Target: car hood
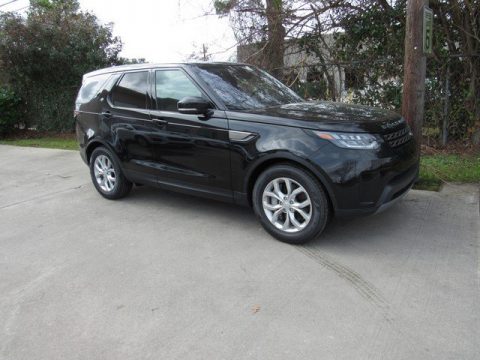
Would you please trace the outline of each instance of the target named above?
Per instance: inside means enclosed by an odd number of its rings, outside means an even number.
[[[400,115],[392,111],[367,106],[324,101],[318,102],[308,102],[289,104],[261,109],[255,109],[242,112],[240,116],[238,112],[233,112],[229,115],[232,119],[247,120],[251,121],[320,130],[327,131],[358,132],[381,133],[387,132],[404,126],[404,120]]]

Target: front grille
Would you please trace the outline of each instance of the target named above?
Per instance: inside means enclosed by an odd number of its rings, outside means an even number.
[[[410,141],[413,137],[413,136],[410,129],[408,125],[406,127],[397,131],[390,133],[384,135],[384,138],[392,148],[398,147]]]

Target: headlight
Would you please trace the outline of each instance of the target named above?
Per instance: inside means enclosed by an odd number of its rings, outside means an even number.
[[[313,131],[316,135],[323,139],[328,140],[335,144],[335,145],[343,148],[356,149],[377,149],[380,145],[380,139],[374,135],[365,133],[349,133],[329,132]]]

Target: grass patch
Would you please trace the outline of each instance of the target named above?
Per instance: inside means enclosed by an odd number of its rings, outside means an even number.
[[[425,190],[433,190],[438,191],[443,182],[466,183],[480,183],[480,155],[454,155],[438,154],[432,155],[422,156],[420,163],[420,178],[414,188]]]
[[[78,150],[78,144],[74,138],[62,137],[43,137],[39,138],[32,138],[14,139],[10,139],[0,140],[0,144],[9,145],[21,146],[28,147],[35,147],[56,149],[73,150]]]

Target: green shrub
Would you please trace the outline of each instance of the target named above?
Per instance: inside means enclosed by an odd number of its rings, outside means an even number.
[[[25,104],[24,125],[39,131],[67,132],[74,130],[73,111],[77,91],[81,84],[83,74],[93,70],[110,66],[126,60],[118,57],[122,47],[120,39],[114,36],[110,25],[102,25],[95,15],[80,9],[79,0],[37,0],[31,2],[26,17],[12,12],[0,12],[0,72],[15,92],[22,95]]]
[[[4,87],[0,87],[0,136],[2,137],[11,133],[23,118],[22,101],[14,92],[9,89]]]

